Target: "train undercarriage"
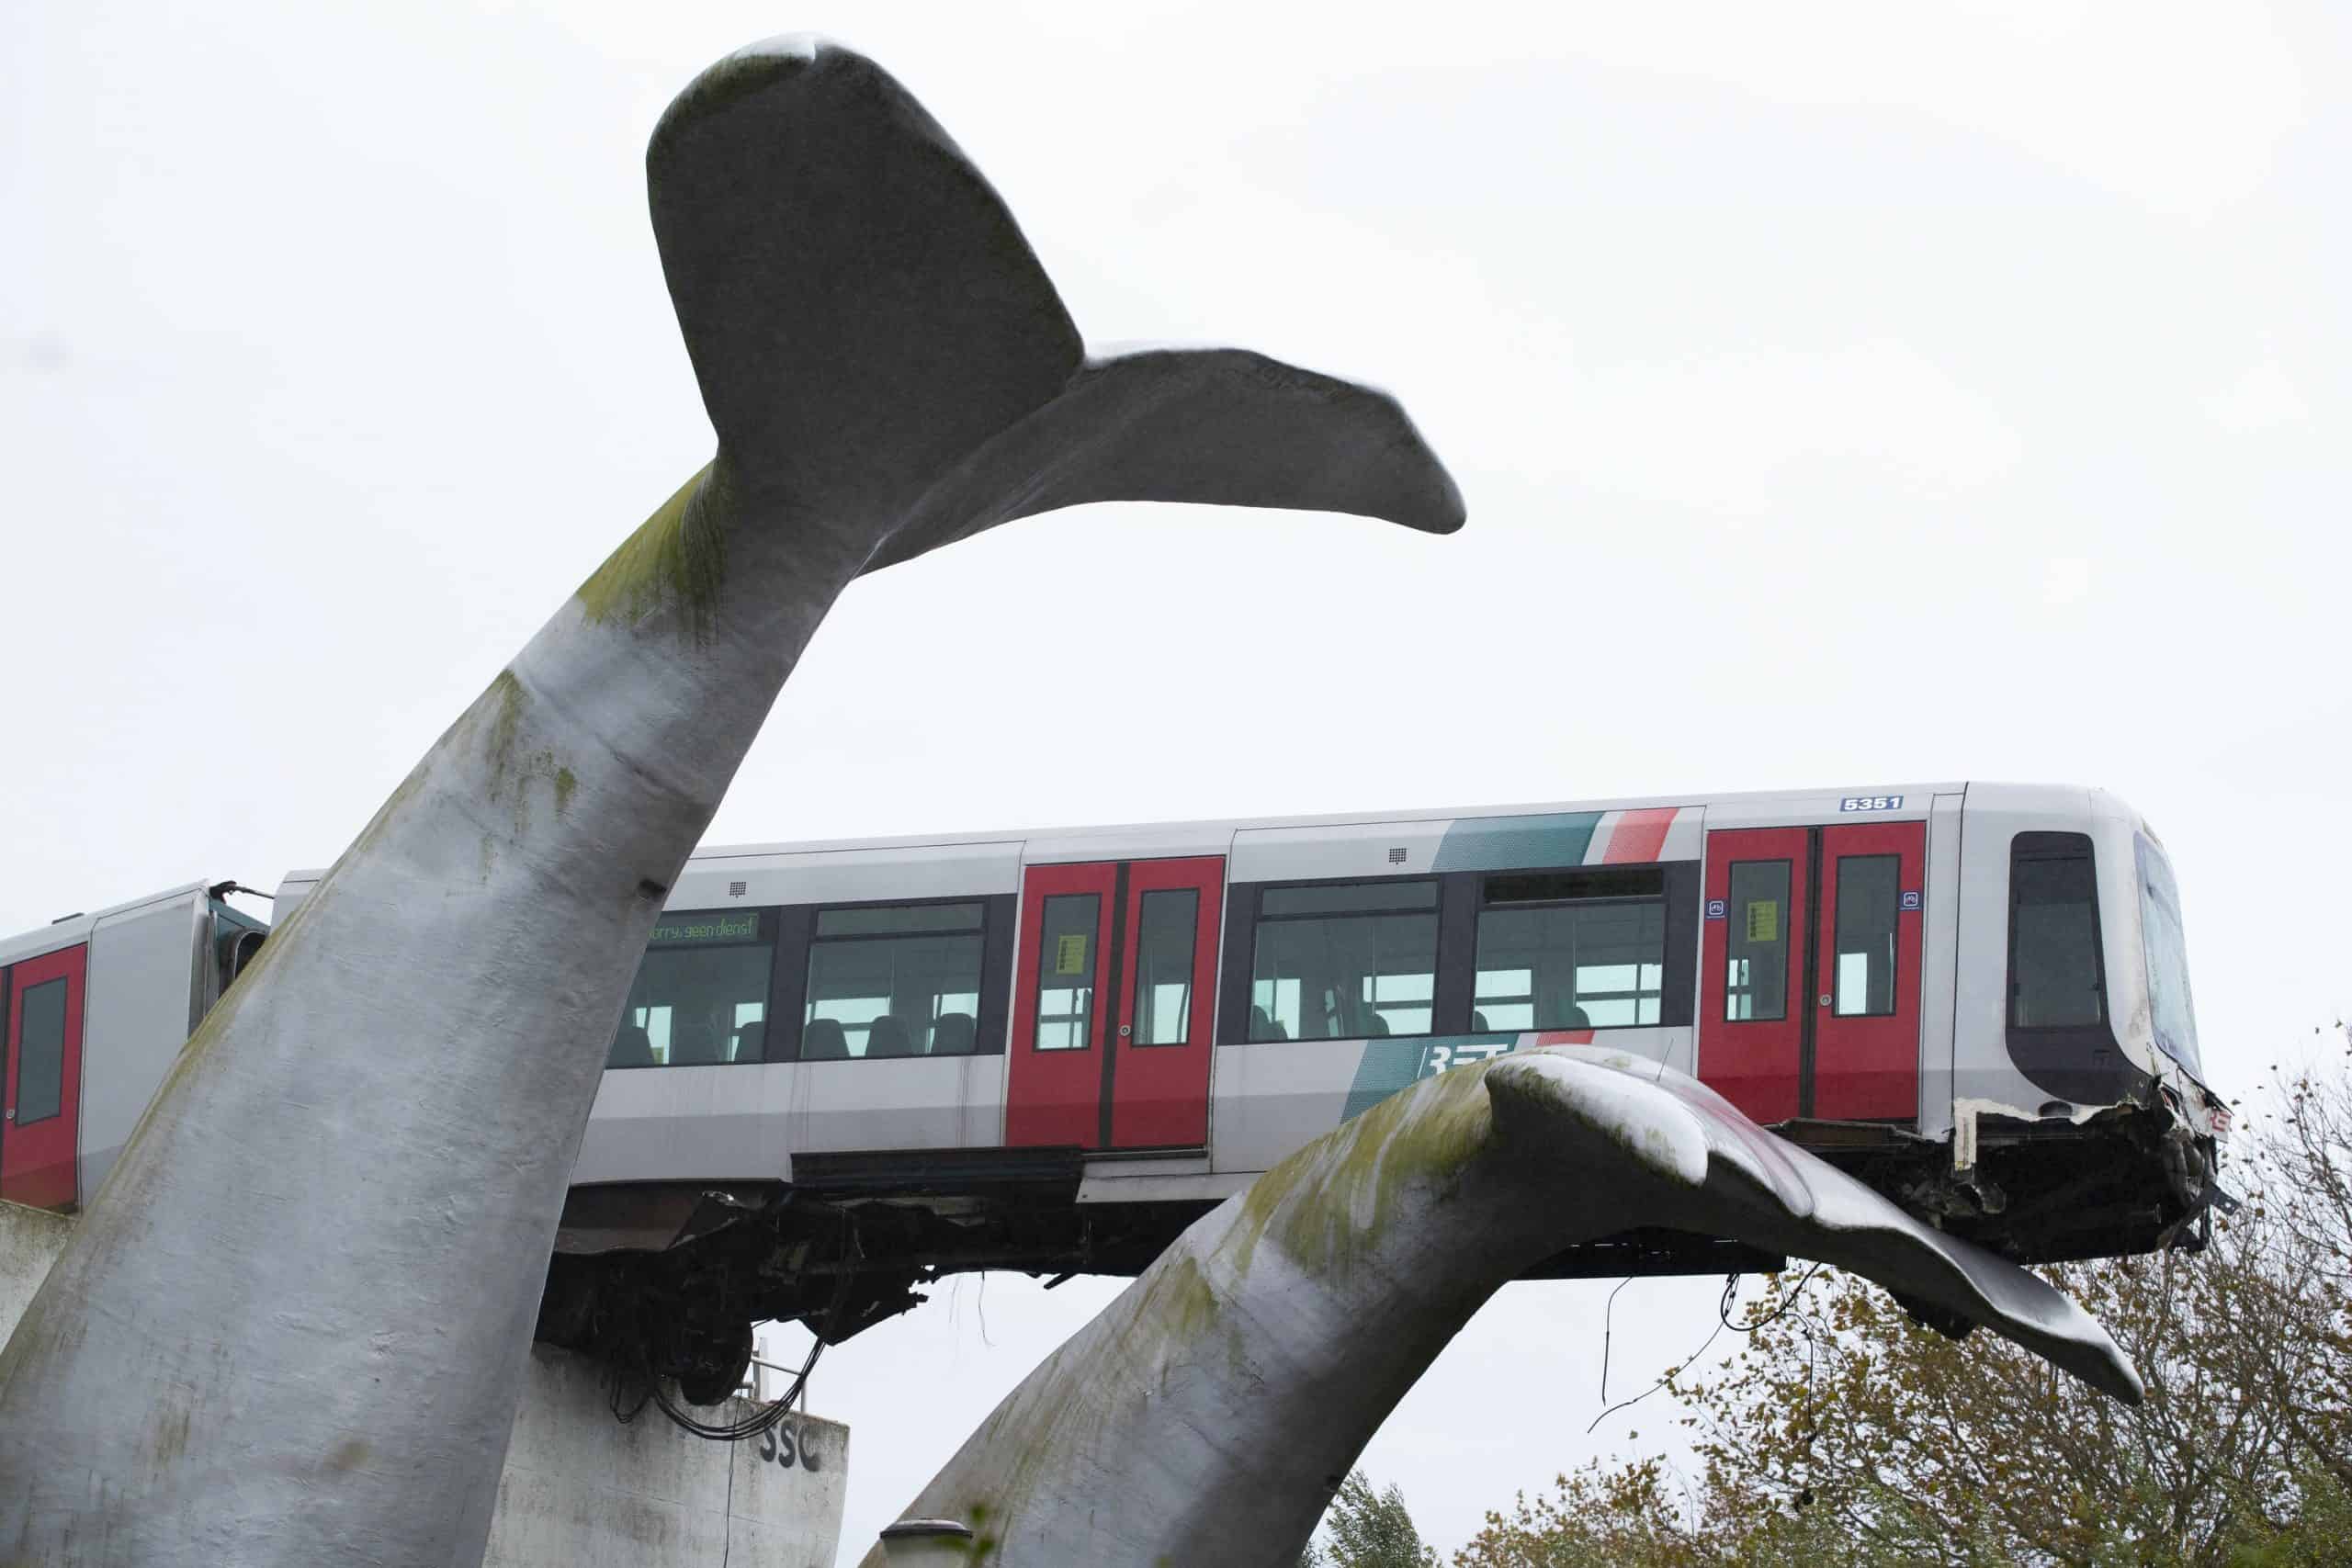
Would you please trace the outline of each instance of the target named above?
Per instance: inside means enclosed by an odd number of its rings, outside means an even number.
[[[594,1355],[613,1368],[618,1398],[666,1381],[689,1404],[715,1404],[739,1387],[752,1354],[753,1324],[800,1321],[824,1344],[838,1343],[922,1303],[926,1287],[954,1273],[1008,1269],[1054,1280],[1080,1274],[1133,1277],[1213,1205],[1213,1201],[1079,1202],[1085,1156],[1078,1150],[983,1150],[929,1155],[806,1156],[796,1161],[795,1182],[595,1187],[572,1191],[538,1317],[537,1338]],[[2215,1197],[2213,1145],[2162,1109],[2125,1105],[2079,1124],[1984,1119],[1974,1127],[1974,1162],[1955,1170],[1952,1145],[1876,1122],[1790,1122],[1774,1129],[1932,1224],[2025,1265],[2204,1246]],[[1598,1239],[1555,1254],[1522,1278],[1555,1279],[1774,1271],[1785,1259],[1734,1240],[1645,1228]]]

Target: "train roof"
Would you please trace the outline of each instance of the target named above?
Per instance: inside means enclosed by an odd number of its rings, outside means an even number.
[[[0,941],[0,964],[11,964],[86,941],[100,924],[183,900],[193,895],[206,895],[217,883],[198,880],[89,912],[77,912]]]
[[[1120,856],[1224,852],[1235,834],[1243,830],[1305,829],[1569,812],[1602,812],[1704,807],[1738,808],[1741,815],[1821,810],[1835,816],[1841,799],[1860,795],[1899,795],[1917,807],[1894,814],[1924,816],[1933,796],[1996,787],[2013,801],[2023,795],[2086,807],[2105,792],[2081,785],[1954,781],[1892,783],[1877,780],[1819,787],[1453,807],[1428,807],[1357,812],[940,832],[895,836],[703,845],[693,853],[689,866],[715,862],[873,852],[949,850],[1020,843],[1029,846],[1028,858],[1042,861],[1105,858],[1097,849],[1108,841],[1120,846]],[[325,873],[320,867],[288,871],[286,882],[311,882]],[[2108,796],[2113,809],[2130,818],[2130,810]]]

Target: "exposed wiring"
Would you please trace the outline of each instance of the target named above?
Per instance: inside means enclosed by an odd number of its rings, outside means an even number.
[[[650,1402],[673,1424],[695,1436],[714,1441],[739,1442],[761,1436],[775,1428],[796,1404],[802,1404],[811,1373],[829,1340],[842,1328],[856,1272],[847,1265],[856,1244],[854,1231],[844,1211],[840,1257],[842,1264],[833,1298],[821,1329],[812,1329],[812,1342],[804,1361],[782,1394],[738,1422],[712,1423],[695,1416],[671,1398],[661,1377],[641,1370],[638,1381],[642,1391],[635,1404],[623,1411],[624,1391],[630,1379],[617,1374],[613,1381],[611,1411],[621,1424],[632,1423]]]
[[[1724,1326],[1740,1334],[1750,1334],[1776,1320],[1789,1311],[1802,1292],[1824,1265],[1816,1261],[1771,1311],[1762,1317],[1745,1325],[1731,1323],[1729,1314],[1740,1276],[1736,1273],[1728,1276],[1719,1304],[1719,1317]]]
[[[1727,1275],[1718,1303],[1718,1324],[1698,1348],[1662,1375],[1639,1393],[1603,1409],[1586,1428],[1588,1436],[1611,1416],[1639,1403],[1670,1383],[1674,1378],[1702,1359],[1725,1328],[1740,1334],[1750,1334],[1776,1320],[1789,1310],[1805,1286],[1823,1265],[1816,1261],[1768,1314],[1746,1325],[1731,1323],[1730,1311],[1741,1275],[1736,1271]],[[1602,1398],[1606,1399],[1607,1348],[1611,1325],[1605,1308]],[[1617,1292],[1626,1281],[1622,1281],[1610,1296],[1611,1305]],[[1808,1339],[1812,1340],[1812,1329],[1807,1323]]]
[[[1606,1404],[1608,1397],[1608,1379],[1611,1357],[1611,1346],[1613,1330],[1613,1304],[1617,1296],[1626,1285],[1631,1283],[1633,1276],[1628,1276],[1612,1288],[1604,1304],[1604,1346],[1600,1377],[1600,1396]]]

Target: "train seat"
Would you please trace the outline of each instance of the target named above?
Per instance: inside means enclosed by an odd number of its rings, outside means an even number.
[[[617,1032],[608,1055],[607,1066],[612,1067],[636,1067],[655,1066],[656,1062],[648,1033],[641,1026],[624,1023]]]
[[[913,1040],[905,1021],[894,1014],[883,1014],[874,1020],[869,1029],[865,1059],[916,1055]]]
[[[929,1053],[932,1056],[972,1055],[976,1047],[976,1024],[971,1014],[961,1012],[942,1013],[934,1021]]]
[[[817,1018],[809,1021],[805,1029],[802,1042],[801,1059],[810,1061],[847,1060],[850,1055],[842,1025],[837,1019]]]

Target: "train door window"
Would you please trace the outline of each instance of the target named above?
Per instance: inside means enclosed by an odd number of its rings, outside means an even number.
[[[2011,1026],[2021,1029],[2098,1026],[2106,1021],[2093,849],[2087,834],[2031,831],[2016,835],[2012,845],[2010,942]]]
[[[1039,983],[1035,1049],[1046,1051],[1086,1049],[1089,1043],[1099,955],[1095,950],[1102,900],[1096,893],[1049,896],[1043,904],[1038,964]]]
[[[1787,1018],[1788,945],[1794,921],[1791,903],[1792,863],[1782,861],[1735,862],[1729,869],[1727,967],[1724,1017],[1729,1021],[1773,1021]]]
[[[1261,896],[1254,936],[1249,1038],[1254,1041],[1316,1038],[1358,1039],[1427,1033],[1431,1029],[1438,929],[1438,884],[1429,879],[1265,889]]]
[[[803,1021],[804,1059],[867,1059],[971,1054],[977,1046],[975,1022],[984,963],[984,906],[977,902],[837,908],[817,910],[810,944]]]
[[[1833,982],[1834,1016],[1888,1016],[1895,1013],[1900,855],[1838,856],[1836,861]]]
[[[772,909],[667,912],[659,919],[632,988],[607,1063],[613,1067],[711,1065],[763,1060],[767,1000],[774,957],[775,916]]]
[[[1136,996],[1132,1041],[1137,1046],[1187,1043],[1192,1004],[1200,894],[1195,888],[1163,888],[1147,890],[1140,895],[1136,970]]]
[[[59,1116],[62,1110],[66,1032],[67,980],[62,976],[28,987],[22,992],[15,1128]]]
[[[1589,1029],[1653,1025],[1658,1022],[1662,1000],[1665,947],[1664,873],[1642,869],[1513,874],[1486,877],[1478,919],[1474,1010],[1487,1030]]]

